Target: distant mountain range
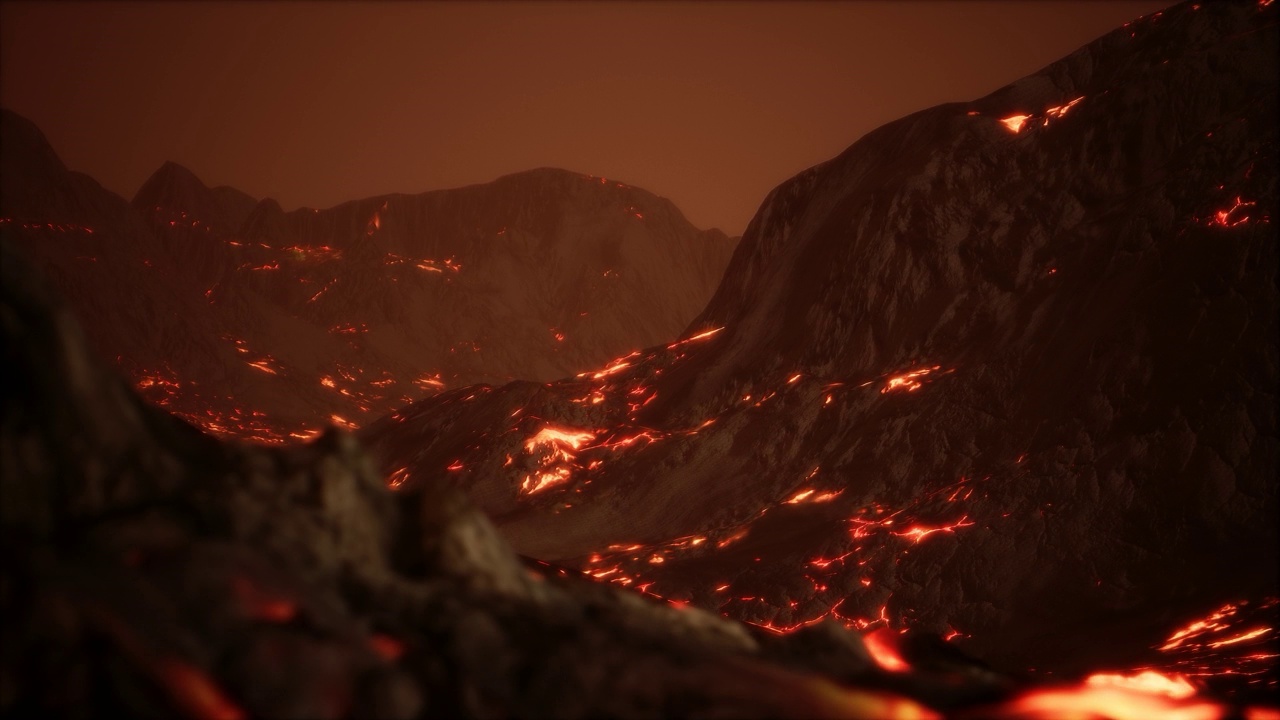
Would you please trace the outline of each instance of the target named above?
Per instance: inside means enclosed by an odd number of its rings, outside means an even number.
[[[545,168],[506,176],[488,184],[412,195],[386,195],[319,210],[284,211],[273,199],[258,200],[231,187],[208,188],[188,169],[166,162],[128,203],[81,174],[68,171],[33,123],[4,111],[0,227],[68,296],[102,355],[113,358],[146,396],[216,434],[271,441],[312,435],[329,422],[349,428],[445,388],[520,379],[546,381],[575,373],[626,352],[667,340],[681,332],[712,295],[737,240],[691,226],[670,201],[616,181]]]

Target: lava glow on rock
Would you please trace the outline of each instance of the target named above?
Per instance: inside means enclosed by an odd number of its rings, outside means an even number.
[[[1188,5],[1150,16],[1041,75],[979,100],[919,112],[772,192],[712,301],[681,335],[629,336],[557,375],[460,382],[456,361],[513,352],[496,336],[527,332],[530,346],[566,356],[602,314],[593,302],[640,277],[627,252],[607,252],[567,280],[535,281],[530,292],[570,296],[566,310],[502,320],[500,333],[475,329],[429,304],[503,263],[516,274],[530,255],[490,256],[418,231],[408,195],[351,202],[331,238],[309,219],[262,204],[223,214],[138,202],[139,217],[184,252],[217,254],[189,290],[195,311],[252,316],[254,303],[278,303],[260,318],[216,325],[196,359],[237,378],[224,384],[159,353],[116,362],[138,396],[218,438],[296,447],[263,448],[217,442],[128,397],[131,427],[182,473],[155,492],[109,463],[87,462],[85,504],[66,512],[93,543],[110,531],[108,581],[162,596],[174,576],[175,597],[226,595],[200,663],[137,632],[170,618],[94,591],[97,576],[74,565],[34,602],[55,624],[104,636],[175,709],[195,719],[249,717],[260,672],[305,656],[340,716],[367,697],[340,673],[426,689],[427,710],[447,714],[487,695],[486,681],[585,666],[608,679],[666,661],[665,632],[721,663],[733,695],[774,686],[818,717],[1261,720],[1280,711],[1250,704],[1280,693],[1280,599],[1261,580],[1217,581],[1250,572],[1251,554],[1229,566],[1221,548],[1253,532],[1272,488],[1244,475],[1274,460],[1274,417],[1256,411],[1274,398],[1274,349],[1256,338],[1270,333],[1274,248],[1274,102],[1242,92],[1250,65],[1230,53],[1277,25],[1236,17],[1274,8],[1257,4]],[[72,247],[52,265],[63,274],[127,266],[133,278],[164,274],[160,243],[122,261],[107,251],[118,229],[5,209],[0,231],[40,247]],[[630,241],[670,219],[632,187],[573,173],[573,193],[586,192]],[[552,253],[523,216],[537,213],[526,204],[459,222],[469,244]],[[1216,550],[1217,568],[1169,571],[1184,555],[1165,550],[1188,537]],[[278,422],[247,400],[270,396],[309,392],[293,422]],[[1198,74],[1194,98],[1160,69],[1170,61]],[[997,667],[1003,645],[1052,666]],[[1164,27],[1186,28],[1197,44],[1147,42]],[[391,318],[418,313],[437,324],[403,334]],[[643,638],[607,662],[619,625]],[[130,515],[167,512],[171,493],[184,504],[159,526]],[[391,357],[429,347],[440,356],[414,366]],[[177,516],[205,512],[204,502],[221,537]],[[480,281],[487,293],[515,285],[510,274]],[[507,652],[526,630],[541,646]],[[451,617],[454,591],[472,616]],[[185,583],[194,567],[218,581]],[[22,435],[1,460],[28,452]],[[1218,84],[1220,65],[1241,76]],[[216,218],[254,212],[254,223]],[[188,539],[208,555],[182,555]],[[287,214],[290,234],[270,229]],[[256,566],[258,541],[272,556]]]
[[[1050,107],[1037,114],[1015,114],[1000,119],[1001,123],[1010,131],[1016,134],[1023,130],[1031,120],[1040,119],[1040,127],[1047,127],[1050,123],[1050,119],[1055,120],[1061,118],[1072,108],[1086,98],[1081,96],[1061,105]]]

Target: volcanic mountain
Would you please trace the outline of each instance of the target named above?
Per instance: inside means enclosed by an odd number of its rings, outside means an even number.
[[[100,353],[118,362],[148,398],[218,434],[268,441],[311,436],[329,422],[350,428],[445,387],[521,379],[545,381],[577,372],[617,355],[674,337],[704,305],[716,287],[736,240],[691,226],[671,202],[620,182],[547,168],[519,173],[483,185],[411,195],[380,196],[321,210],[283,211],[279,204],[226,187],[209,188],[187,169],[167,162],[143,185],[130,205],[81,174],[68,172],[33,124],[5,111],[2,214],[7,231],[70,298]]]
[[[554,227],[559,243],[579,227],[548,210],[559,196],[599,203],[601,224],[653,220],[661,209],[616,201],[640,192],[548,170],[457,191],[449,202],[400,195],[292,214],[166,165],[130,205],[63,167],[29,124],[5,115],[0,320],[6,368],[0,429],[0,625],[0,712],[23,716],[99,713],[128,716],[647,717],[1268,717],[1241,707],[1260,695],[1275,703],[1277,391],[1277,8],[1263,2],[1183,4],[1134,22],[1032,76],[979,100],[927,109],[868,134],[839,156],[784,183],[763,202],[712,300],[677,339],[617,357],[569,380],[455,388],[400,409],[353,436],[338,430],[286,449],[221,442],[141,401],[92,357],[74,320],[16,251],[23,250],[70,296],[100,352],[116,343],[148,361],[228,362],[228,384],[248,366],[269,393],[306,385],[299,359],[281,356],[308,324],[324,337],[367,336],[325,323],[399,323],[405,296],[461,292],[474,248],[512,234],[522,258],[543,259],[531,228]],[[1157,671],[1041,688],[966,658],[958,646],[1002,668],[1073,676],[1110,667]],[[470,202],[507,182],[543,188],[475,227]],[[345,292],[366,317],[335,319],[325,302]],[[427,206],[446,240],[408,230]],[[1203,686],[1236,696],[1234,708],[1207,701]],[[220,340],[232,319],[254,334]],[[382,264],[381,286],[356,271]],[[380,473],[360,446],[378,451]]]
[[[1276,654],[1277,298],[1276,273],[1277,7],[1264,3],[1187,3],[1135,21],[1036,73],[978,100],[930,108],[887,125],[773,190],[752,220],[711,303],[677,341],[620,357],[572,380],[463,388],[415,403],[362,430],[401,493],[426,492],[446,481],[464,489],[494,520],[519,553],[774,629],[794,629],[830,617],[855,628],[913,628],[951,637],[958,646],[1003,666],[1069,672],[1101,664],[1145,663],[1205,676],[1228,671],[1257,687]],[[1239,628],[1257,611],[1270,618]]]

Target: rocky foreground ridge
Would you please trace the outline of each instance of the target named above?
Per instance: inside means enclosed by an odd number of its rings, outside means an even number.
[[[543,563],[522,559],[460,491],[440,483],[392,491],[353,436],[335,430],[304,447],[272,448],[219,441],[142,400],[96,359],[72,315],[10,247],[0,243],[0,320],[6,368],[0,429],[0,631],[0,712],[8,716],[88,716],[223,719],[254,717],[342,718],[491,717],[1050,718],[1067,708],[1120,709],[1133,718],[1178,711],[1212,718],[1250,710],[1200,695],[1184,680],[1149,675],[1095,677],[1084,683],[1037,686],[989,670],[929,634],[854,633],[831,621],[782,636],[692,608],[674,606]]]

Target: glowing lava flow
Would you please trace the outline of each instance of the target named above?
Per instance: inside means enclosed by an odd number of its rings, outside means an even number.
[[[807,489],[798,492],[790,498],[784,501],[784,504],[819,503],[829,502],[843,493],[843,489],[838,491],[829,491],[820,493],[813,489]]]
[[[1223,227],[1234,227],[1246,223],[1250,220],[1250,216],[1243,211],[1257,204],[1253,201],[1243,201],[1241,197],[1237,195],[1232,206],[1223,210],[1217,211],[1209,221],[1209,225]]]
[[[1008,129],[1017,134],[1022,128],[1025,121],[1030,118],[1030,115],[1013,115],[1000,120]]]
[[[12,218],[4,217],[0,219],[0,224],[12,224],[16,227],[28,230],[48,230],[63,233],[74,232],[88,234],[93,234],[94,232],[91,228],[77,224],[65,223],[38,222],[32,223],[18,223]]]
[[[1280,681],[1274,672],[1280,653],[1280,634],[1277,630],[1276,610],[1280,605],[1280,598],[1271,597],[1258,600],[1244,600],[1225,604],[1206,616],[1188,623],[1172,632],[1164,642],[1155,648],[1170,660],[1158,664],[1155,669],[1175,671],[1185,676],[1210,681],[1217,676],[1235,676],[1244,680],[1245,685],[1256,688],[1280,689]]]
[[[863,642],[868,652],[881,668],[889,672],[905,672],[910,670],[910,666],[899,654],[896,643],[897,634],[887,628],[880,628],[863,636]]]
[[[521,483],[521,492],[530,495],[564,483],[570,478],[572,471],[569,465],[574,458],[577,450],[595,437],[594,433],[583,431],[546,426],[525,442],[526,452],[532,454],[543,448],[538,468],[526,476]]]
[[[1189,647],[1217,647],[1238,642],[1265,634],[1270,628],[1259,628],[1237,636],[1211,642],[1206,636],[1211,636],[1215,633],[1231,629],[1233,625],[1229,620],[1239,613],[1245,603],[1228,603],[1203,619],[1195,621],[1174,632],[1158,650],[1165,652],[1175,650],[1185,645]],[[1264,607],[1276,605],[1276,601],[1273,597],[1265,603]]]
[[[941,532],[953,533],[958,528],[973,526],[975,523],[971,521],[965,522],[969,519],[965,516],[955,523],[949,525],[929,528],[931,527],[914,526],[905,531],[892,533],[897,536],[909,538],[913,543],[918,543],[925,537],[934,533]]]
[[[1062,117],[1072,108],[1083,100],[1085,96],[1080,96],[1062,105],[1051,107],[1043,111],[1042,127],[1047,127],[1051,119],[1058,119]],[[1007,129],[1016,134],[1020,132],[1034,116],[1030,114],[1015,114],[999,120]]]
[[[1089,687],[1111,687],[1163,695],[1176,699],[1191,697],[1197,693],[1197,688],[1184,677],[1176,674],[1168,675],[1149,670],[1145,670],[1133,675],[1099,673],[1087,677],[1084,684]]]
[[[410,479],[409,467],[401,467],[389,474],[386,481],[389,488],[396,489],[400,487]]]
[[[1045,110],[1046,117],[1059,118],[1065,115],[1067,111],[1083,100],[1085,96],[1080,96],[1063,105],[1052,107]],[[1047,126],[1047,119],[1045,123]]]
[[[908,372],[895,376],[889,378],[884,386],[881,390],[881,394],[886,394],[892,391],[903,390],[910,392],[918,389],[923,385],[917,378],[927,375],[932,372],[940,369],[940,366],[935,366]]]
[[[668,345],[666,349],[674,349],[684,345],[712,337],[722,331],[725,327],[718,327],[701,332],[683,340],[679,340]]]
[[[594,438],[594,433],[583,431],[568,430],[547,426],[542,429],[525,443],[526,451],[533,452],[538,446],[549,445],[555,447],[560,454],[568,460],[569,454],[562,448],[567,447],[577,450],[585,443]]]
[[[991,716],[1002,717],[1015,717],[1025,720],[1054,720],[1066,718],[1125,720],[1150,720],[1154,718],[1169,720],[1218,720],[1224,716],[1224,709],[1215,702],[1173,698],[1161,693],[1146,692],[1140,689],[1084,684],[1079,686],[1032,690],[1012,701],[996,708]]]

